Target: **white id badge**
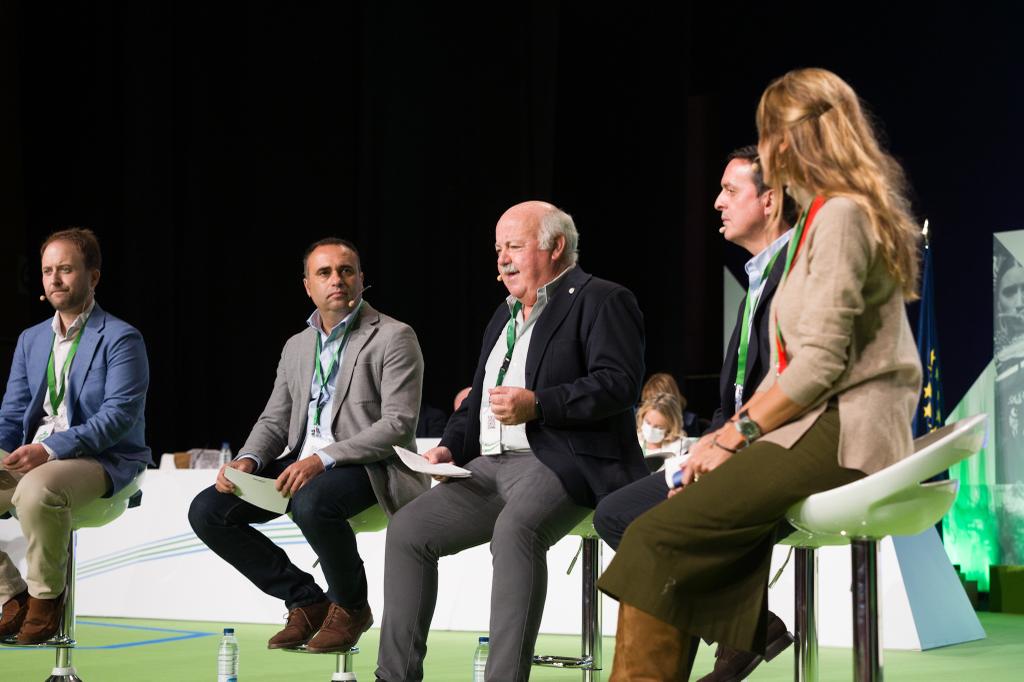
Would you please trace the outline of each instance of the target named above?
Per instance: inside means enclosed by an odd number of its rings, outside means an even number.
[[[53,423],[40,424],[32,441],[33,444],[41,443],[45,439],[53,433],[54,427]]]
[[[480,443],[481,447],[481,454],[486,455],[493,455],[501,453],[501,424],[491,411],[488,403],[485,409],[481,425]]]
[[[324,449],[335,441],[330,437],[330,433],[327,429],[323,429],[312,426],[306,437],[307,442],[303,449],[304,457],[309,456]]]

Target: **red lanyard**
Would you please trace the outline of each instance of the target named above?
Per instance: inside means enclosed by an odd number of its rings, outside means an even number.
[[[808,208],[803,214],[794,230],[794,234],[790,241],[781,281],[780,288],[787,278],[793,263],[797,258],[812,226],[813,221],[818,211],[826,200],[824,196],[816,196]],[[786,355],[784,338],[778,320],[776,311],[776,341],[778,360],[778,375],[786,369],[788,363]]]

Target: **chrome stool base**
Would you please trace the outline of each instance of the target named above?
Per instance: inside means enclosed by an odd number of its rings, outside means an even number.
[[[532,662],[534,666],[587,670],[601,669],[596,667],[592,656],[578,657],[571,657],[535,655]]]
[[[331,677],[330,682],[358,682],[353,668],[352,656],[359,653],[361,651],[357,645],[346,651],[338,652],[328,652],[321,654],[308,651],[304,644],[301,647],[285,648],[281,650],[292,653],[315,655],[334,655],[337,657],[336,664],[336,670]]]
[[[601,566],[601,540],[592,529],[592,517],[588,517],[573,533],[581,536],[582,572],[582,602],[581,653],[576,657],[533,655],[532,665],[582,671],[582,682],[601,682],[602,658],[601,594],[596,587]],[[569,569],[571,571],[575,562],[575,558]]]

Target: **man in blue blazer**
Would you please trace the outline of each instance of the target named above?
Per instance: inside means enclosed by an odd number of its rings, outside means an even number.
[[[546,550],[577,525],[604,495],[648,473],[635,434],[632,408],[639,396],[643,376],[644,336],[642,316],[633,294],[622,286],[591,276],[576,265],[578,234],[570,216],[548,203],[533,201],[511,207],[497,223],[495,244],[499,277],[509,294],[498,307],[486,329],[471,392],[448,422],[439,446],[423,454],[430,462],[453,462],[472,471],[472,477],[447,481],[416,498],[394,516],[388,528],[385,568],[384,611],[376,678],[392,682],[422,679],[426,640],[436,598],[438,558],[490,541],[493,563],[487,679],[527,680],[546,595]]]
[[[19,644],[47,641],[58,629],[65,587],[71,511],[102,496],[110,496],[131,481],[152,459],[145,441],[144,407],[149,378],[147,354],[141,334],[133,327],[106,312],[95,303],[94,292],[100,277],[101,256],[98,242],[90,230],[75,228],[52,234],[41,247],[42,282],[46,297],[56,311],[54,317],[23,331],[18,340],[0,412],[0,446],[4,451],[0,469],[0,513],[14,508],[27,541],[27,574],[24,580],[7,554],[0,550],[0,637],[15,636]]]

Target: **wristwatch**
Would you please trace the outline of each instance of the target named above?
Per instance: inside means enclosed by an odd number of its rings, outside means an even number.
[[[754,441],[762,436],[762,431],[758,424],[750,418],[747,411],[743,410],[737,415],[736,419],[732,422],[738,433],[749,443]]]

